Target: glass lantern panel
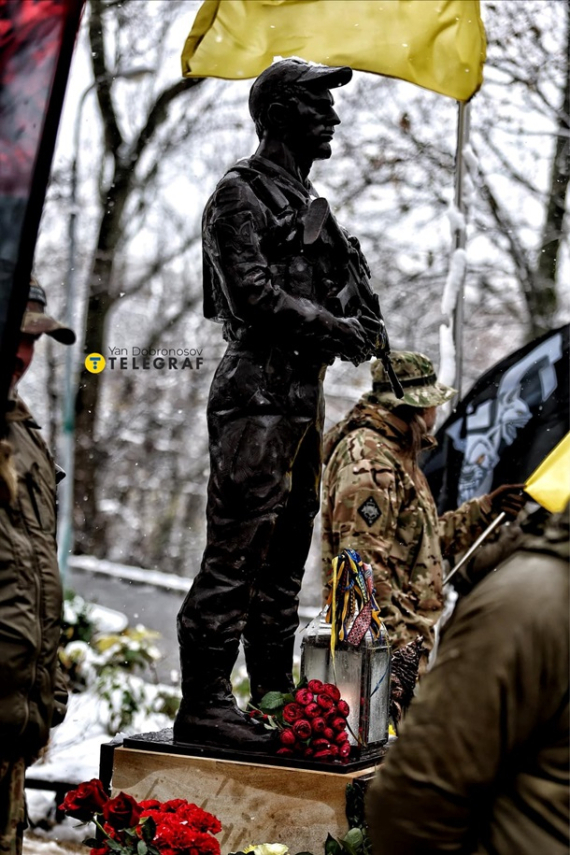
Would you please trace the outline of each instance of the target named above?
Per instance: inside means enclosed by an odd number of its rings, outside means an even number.
[[[390,649],[385,647],[376,651],[370,662],[370,717],[368,741],[372,743],[384,741],[388,739],[388,725],[390,690]]]

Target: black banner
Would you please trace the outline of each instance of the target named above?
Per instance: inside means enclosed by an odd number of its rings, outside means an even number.
[[[0,404],[5,400],[10,380],[20,324],[27,298],[31,268],[71,58],[84,0],[0,0]]]
[[[504,483],[523,483],[546,456],[569,430],[569,348],[570,326],[566,325],[543,336],[520,349],[497,364],[478,380],[472,389],[438,431],[436,435],[439,445],[423,462],[422,467],[428,479],[440,513],[455,508],[467,499],[484,494]]]

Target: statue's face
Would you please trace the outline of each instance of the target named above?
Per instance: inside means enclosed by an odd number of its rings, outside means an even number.
[[[316,91],[305,90],[301,98],[291,103],[287,133],[287,141],[292,148],[304,156],[313,159],[328,159],[331,155],[331,141],[334,135],[335,127],[341,122],[333,107],[334,100],[329,90],[324,88]]]

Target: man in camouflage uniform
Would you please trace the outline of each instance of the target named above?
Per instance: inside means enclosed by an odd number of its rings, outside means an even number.
[[[442,563],[468,547],[500,511],[514,517],[524,502],[518,485],[505,485],[489,495],[473,499],[439,518],[429,486],[417,462],[418,453],[433,446],[435,440],[427,433],[434,427],[436,407],[453,398],[455,390],[438,382],[431,361],[420,353],[392,352],[392,362],[404,391],[402,400],[395,397],[383,365],[379,360],[372,364],[373,391],[362,398],[344,419],[325,436],[322,514],[323,578],[328,583],[332,559],[347,547],[357,550],[364,561],[372,565],[378,602],[394,646],[400,647],[422,635],[429,650],[433,643],[433,626],[442,611]]]

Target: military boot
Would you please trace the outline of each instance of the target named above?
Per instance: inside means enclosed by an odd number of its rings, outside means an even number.
[[[238,708],[232,692],[230,680],[223,674],[205,674],[194,673],[190,676],[185,675],[183,670],[182,690],[183,698],[174,723],[173,732],[174,740],[178,742],[262,753],[270,752],[274,741],[272,735],[262,726],[252,720],[248,715]]]
[[[256,643],[244,640],[244,649],[250,684],[251,703],[256,707],[266,693],[273,691],[288,693],[294,689],[292,670],[294,639],[291,639],[279,645],[265,645],[258,640]]]

